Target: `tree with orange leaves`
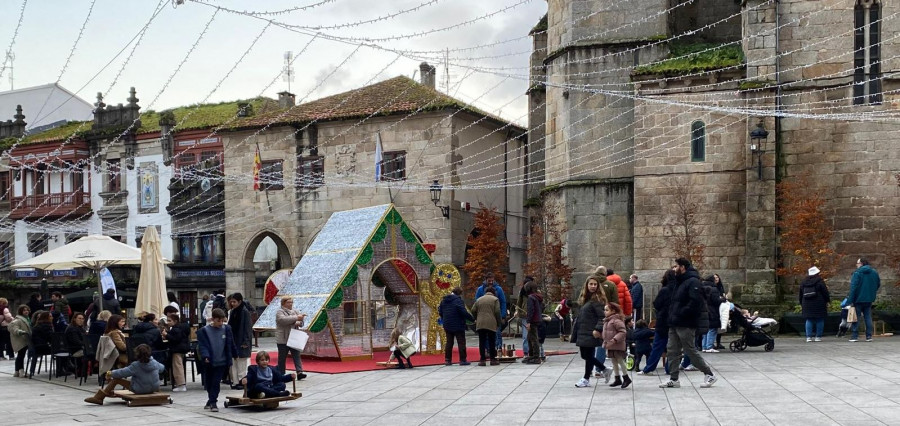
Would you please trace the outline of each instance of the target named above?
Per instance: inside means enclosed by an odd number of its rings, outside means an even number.
[[[776,186],[781,218],[777,222],[780,229],[780,244],[784,258],[783,266],[777,268],[776,273],[780,276],[802,277],[807,275],[807,269],[814,265],[819,268],[821,276],[825,279],[835,275],[840,260],[843,255],[830,248],[831,240],[834,232],[832,226],[826,219],[824,211],[825,200],[821,198],[818,191],[811,186],[809,176],[803,175],[795,178],[783,181]]]
[[[563,253],[562,235],[565,233],[565,229],[554,216],[545,213],[541,221],[533,224],[530,234],[527,239],[527,257],[529,261],[523,265],[526,275],[534,277],[548,301],[554,302],[570,296],[571,290],[571,280],[574,269],[568,265],[568,259]]]
[[[468,277],[468,282],[463,288],[465,297],[472,299],[476,290],[488,272],[493,273],[495,281],[503,288],[505,293],[509,293],[510,289],[504,284],[509,268],[508,262],[507,243],[505,236],[505,226],[500,215],[494,207],[489,208],[481,204],[474,217],[475,228],[468,238],[467,243],[466,259],[463,268]]]

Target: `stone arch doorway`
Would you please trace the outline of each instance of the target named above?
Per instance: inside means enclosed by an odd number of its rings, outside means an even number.
[[[286,268],[291,269],[295,266],[288,246],[278,234],[272,231],[267,230],[261,232],[252,238],[245,247],[243,261],[243,279],[241,289],[229,289],[229,291],[241,291],[247,297],[252,297],[254,306],[264,306],[262,299],[266,279],[275,271]]]
[[[373,349],[385,349],[389,347],[391,331],[399,325],[403,333],[421,349],[421,325],[420,317],[421,313],[420,298],[418,291],[419,278],[413,267],[406,260],[398,258],[386,258],[372,269],[370,280],[370,286],[371,336]]]

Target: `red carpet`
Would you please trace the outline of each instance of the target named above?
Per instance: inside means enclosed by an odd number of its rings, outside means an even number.
[[[342,361],[319,360],[306,358],[302,359],[304,372],[331,374],[377,370],[388,368],[376,364],[376,362],[386,362],[391,354],[387,351],[373,353],[373,359]],[[441,353],[430,355],[417,354],[411,357],[411,361],[414,366],[444,365],[444,355]],[[479,360],[478,348],[467,347],[467,359],[474,364]],[[572,354],[572,351],[547,351],[545,355],[550,356]],[[277,352],[269,352],[273,364],[277,364]],[[294,369],[290,355],[287,360],[287,370],[290,371]],[[454,347],[453,362],[458,362],[458,351]],[[522,350],[516,350],[517,356],[522,357]],[[251,358],[251,363],[255,364],[255,353]]]

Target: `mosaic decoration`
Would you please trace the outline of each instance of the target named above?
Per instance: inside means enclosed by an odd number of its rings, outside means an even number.
[[[402,237],[406,242],[413,243],[418,243],[417,239],[411,230],[404,221],[404,223],[402,223],[400,228]]]
[[[327,325],[328,321],[328,316],[326,312],[322,310],[316,317],[316,319],[309,328],[309,332],[317,333],[323,331]]]
[[[271,302],[276,296],[280,290],[287,282],[291,273],[291,269],[283,269],[276,271],[269,276],[265,285],[264,296],[264,300],[266,304],[270,304]]]
[[[430,265],[433,261],[429,255],[422,246],[421,244],[417,244],[415,249],[416,255],[417,260],[424,265]]]
[[[343,287],[338,287],[335,291],[331,298],[325,305],[325,309],[335,309],[339,307],[343,302],[344,296]]]
[[[361,266],[367,264],[372,260],[374,254],[374,250],[371,245],[372,244],[367,244],[365,248],[362,252],[357,260],[356,265]]]
[[[355,265],[350,268],[347,274],[341,282],[341,287],[349,287],[355,284],[358,278],[358,269]]]
[[[417,282],[416,284],[417,277],[416,273],[412,267],[407,263],[401,260],[396,259],[391,261],[392,265],[395,267],[405,280],[407,284],[412,291],[417,291]]]
[[[376,230],[373,236],[371,241],[374,243],[378,243],[384,240],[387,234],[387,227],[385,223],[381,223]]]

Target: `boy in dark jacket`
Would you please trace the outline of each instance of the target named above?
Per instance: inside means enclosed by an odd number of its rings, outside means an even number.
[[[452,353],[455,340],[459,348],[459,366],[471,365],[467,360],[465,333],[466,327],[466,321],[474,321],[474,317],[468,312],[461,297],[462,293],[461,288],[456,287],[446,296],[442,300],[439,306],[439,314],[446,334],[445,347],[445,365],[452,365]]]
[[[258,351],[256,357],[256,365],[249,366],[246,377],[244,381],[247,390],[247,394],[252,398],[267,398],[283,396],[289,396],[290,392],[286,390],[285,382],[294,380],[297,377],[293,374],[282,374],[276,369],[269,367],[270,357],[266,351]]]
[[[633,332],[634,348],[634,362],[633,371],[639,371],[642,357],[649,359],[651,351],[651,342],[654,332],[648,328],[648,324],[643,320],[638,320],[635,324],[635,328]]]
[[[217,400],[220,390],[220,384],[225,373],[232,364],[232,360],[237,357],[237,350],[231,328],[225,322],[226,316],[223,310],[217,308],[212,310],[211,321],[198,332],[198,349],[205,367],[206,381],[206,387],[208,395],[208,401],[204,408],[218,413]]]

